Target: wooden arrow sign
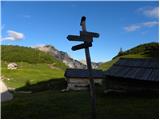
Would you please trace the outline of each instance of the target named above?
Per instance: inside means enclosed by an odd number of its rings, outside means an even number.
[[[98,38],[99,36],[99,34],[94,32],[88,32],[80,31],[80,35],[82,38],[86,36],[88,36]]]
[[[92,43],[90,41],[89,43],[85,42],[85,43],[77,45],[72,47],[72,50],[75,51],[83,48],[87,48],[92,46]]]
[[[83,41],[85,40],[80,37],[81,36],[73,35],[68,35],[67,38],[69,41]]]

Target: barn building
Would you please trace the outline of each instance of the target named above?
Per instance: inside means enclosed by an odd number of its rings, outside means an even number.
[[[67,89],[70,90],[86,90],[88,88],[89,84],[89,73],[87,69],[68,69],[65,71],[65,75],[64,75],[67,82]],[[103,80],[105,76],[104,77],[104,72],[100,70],[92,70],[92,74],[94,79],[95,84],[99,84],[100,85],[102,84],[102,80]]]
[[[109,90],[121,90],[128,91],[143,90],[147,90],[158,91],[159,89],[159,61],[156,59],[145,59],[127,58],[121,58],[110,68],[105,72],[106,80],[105,79],[106,89]]]

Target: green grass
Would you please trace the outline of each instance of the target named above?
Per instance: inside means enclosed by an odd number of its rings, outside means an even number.
[[[62,78],[64,74],[64,70],[58,68],[52,69],[50,68],[48,64],[32,64],[21,62],[17,63],[19,67],[15,70],[11,70],[7,69],[7,64],[9,63],[3,62],[2,63],[1,70],[2,74],[5,78],[9,78],[10,80],[5,79],[4,81],[7,85],[9,87],[15,88],[19,88],[25,86],[27,82],[32,83],[30,84],[35,84],[42,81],[46,81],[50,79],[58,78]]]
[[[109,61],[101,64],[98,69],[105,70],[109,69],[113,64],[119,60],[119,58],[115,58],[115,59]]]
[[[53,90],[49,90],[38,92],[37,92],[30,94],[14,94],[14,99],[11,101],[2,103],[2,118],[29,118],[37,118],[35,119],[42,118],[61,119],[65,118],[66,120],[67,118],[74,119],[78,118],[80,119],[87,118],[85,119],[90,118],[90,100],[89,96],[88,91],[80,91],[78,92],[74,91],[66,92],[64,93],[57,89],[51,89]],[[97,118],[102,118],[100,119],[107,118],[118,118],[116,119],[125,118],[140,118],[138,119],[143,118],[143,119],[148,118],[158,118],[159,102],[158,97],[156,97],[140,95],[139,96],[135,95],[113,94],[105,95],[101,89],[97,88],[97,100],[96,104],[97,108]]]
[[[137,46],[123,52],[121,52],[116,56],[114,58],[127,55],[139,55],[136,57],[151,57],[158,58],[159,56],[159,43],[152,42],[150,43],[141,44]]]
[[[129,55],[124,55],[120,57],[122,58],[151,58],[147,56],[142,54],[127,54]]]
[[[1,45],[1,60],[9,62],[25,62],[33,64],[46,63],[50,64],[54,64],[54,66],[65,69],[66,67],[66,65],[62,62],[58,60],[49,54],[38,50],[30,47],[17,46],[9,45]]]
[[[113,59],[100,65],[98,69],[105,70],[109,69],[115,62],[117,62],[119,58],[154,58],[158,59],[159,57],[159,43],[144,43],[146,44],[142,44],[130,49],[125,51],[118,54],[114,57],[113,58]]]

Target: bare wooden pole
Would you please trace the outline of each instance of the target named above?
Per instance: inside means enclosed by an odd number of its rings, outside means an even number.
[[[96,117],[96,99],[95,90],[95,86],[92,73],[91,59],[90,56],[89,48],[87,48],[89,47],[85,48],[85,52],[87,65],[89,73],[90,88],[90,92],[91,102],[91,116],[94,120]]]

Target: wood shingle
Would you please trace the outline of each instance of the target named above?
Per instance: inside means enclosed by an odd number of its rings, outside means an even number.
[[[114,64],[110,69],[105,72],[105,75],[108,76],[118,77],[132,79],[140,80],[155,81],[159,81],[159,61],[154,59],[144,59],[128,58],[122,58]]]
[[[89,73],[87,69],[67,69],[65,72],[64,76],[68,78],[89,78]],[[94,78],[104,78],[105,77],[104,72],[100,70],[94,70],[96,69],[92,70],[93,79]]]

